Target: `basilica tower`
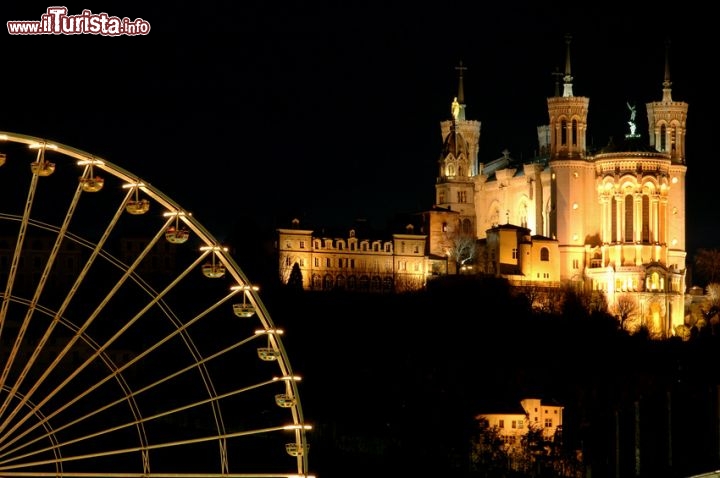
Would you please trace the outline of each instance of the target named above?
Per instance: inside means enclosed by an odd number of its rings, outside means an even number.
[[[558,241],[560,257],[561,279],[566,280],[581,281],[584,261],[584,245],[587,239],[596,233],[597,218],[594,191],[594,167],[588,156],[586,140],[589,98],[574,96],[571,71],[570,50],[570,35],[566,38],[566,54],[562,96],[557,91],[555,96],[547,99],[549,117],[550,183],[550,195],[544,207],[550,237]]]
[[[646,104],[649,127],[649,133],[650,145],[660,152],[669,153],[671,161],[668,172],[670,176],[667,194],[667,223],[663,229],[665,233],[660,240],[668,246],[668,265],[684,271],[686,253],[685,224],[686,220],[685,209],[686,168],[685,147],[685,138],[688,103],[672,100],[669,61],[669,43],[666,49],[662,100]]]
[[[480,132],[480,121],[466,120],[463,73],[466,69],[461,62],[457,69],[459,73],[457,94],[450,106],[451,119],[441,122],[441,132],[443,140],[442,152],[438,161],[439,169],[436,185],[436,194],[435,205],[439,208],[453,211],[458,215],[455,224],[446,224],[446,232],[475,237],[476,233],[475,225],[476,219],[474,196],[474,177],[477,173],[478,163],[478,151]]]

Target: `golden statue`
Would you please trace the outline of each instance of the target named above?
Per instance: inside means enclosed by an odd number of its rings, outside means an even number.
[[[451,110],[453,116],[455,120],[459,120],[460,110],[460,105],[457,100],[457,97],[455,97],[452,103]]]

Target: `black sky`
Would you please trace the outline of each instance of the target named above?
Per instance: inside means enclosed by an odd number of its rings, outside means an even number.
[[[216,234],[240,218],[249,217],[271,227],[287,225],[294,215],[313,225],[346,225],[361,217],[380,227],[397,213],[420,211],[432,204],[440,141],[439,122],[448,118],[457,86],[455,67],[461,59],[466,67],[465,88],[468,118],[481,120],[480,161],[496,159],[506,147],[516,159],[531,156],[536,146],[536,127],[547,122],[546,98],[554,92],[553,70],[564,67],[564,35],[570,32],[574,94],[590,98],[588,141],[598,146],[626,132],[627,102],[637,105],[640,133],[647,134],[644,103],[661,99],[666,39],[671,41],[670,60],[674,99],[689,102],[687,145],[689,211],[688,226],[689,247],[720,245],[717,212],[707,204],[704,189],[715,187],[712,126],[717,102],[711,70],[718,44],[709,13],[698,9],[665,13],[653,4],[628,7],[610,3],[561,12],[541,2],[499,4],[488,11],[477,2],[444,2],[421,7],[411,4],[264,2],[174,2],[168,7],[141,1],[65,4],[74,15],[85,9],[149,21],[152,31],[146,36],[112,38],[89,35],[28,37],[3,34],[3,101],[0,110],[0,130],[45,137],[96,154],[134,173],[172,197]],[[3,20],[37,20],[50,4],[30,2],[0,8]]]

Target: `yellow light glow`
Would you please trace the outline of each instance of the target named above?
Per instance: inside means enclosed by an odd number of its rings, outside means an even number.
[[[85,165],[92,164],[103,165],[104,163],[103,161],[94,159],[87,159],[83,160],[79,160],[77,163],[77,165]]]
[[[209,251],[207,250],[220,251],[227,252],[228,248],[227,247],[215,246],[201,246],[199,251]]]
[[[38,149],[42,148],[49,149],[57,150],[58,146],[54,144],[47,144],[39,143],[35,142],[37,143],[32,143],[27,146],[31,149]]]
[[[294,425],[288,425],[284,427],[282,427],[286,430],[311,430],[313,426],[307,425],[296,425],[292,424]]]
[[[231,290],[243,290],[247,291],[249,290],[258,291],[259,287],[258,286],[244,285],[237,285],[231,287]]]
[[[187,214],[183,211],[176,211],[172,212],[167,212],[163,213],[163,216],[166,217],[180,217],[189,216],[192,214]]]
[[[573,203],[572,208],[574,209],[572,210],[577,210],[579,207],[578,203]]]
[[[145,184],[141,182],[136,182],[138,183],[127,183],[122,185],[122,189],[123,188],[127,189],[128,188],[145,187]]]
[[[274,376],[273,381],[300,381],[303,379],[299,376],[293,375],[295,376],[291,376],[275,377]]]
[[[255,331],[255,335],[260,335],[264,334],[273,335],[281,335],[285,332],[281,329],[270,329],[264,330],[260,329]]]
[[[678,179],[675,175],[674,177],[672,177],[671,181],[674,185],[675,184],[678,182]]]

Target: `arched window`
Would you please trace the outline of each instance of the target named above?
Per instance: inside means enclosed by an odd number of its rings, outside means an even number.
[[[625,207],[624,242],[633,242],[633,196],[629,194],[625,196]]]
[[[611,196],[610,204],[611,214],[611,242],[617,242],[618,240],[617,219],[618,221],[617,214],[617,196]]]
[[[549,249],[545,247],[542,247],[540,251],[540,260],[543,261],[549,261]]]
[[[527,220],[527,216],[528,208],[526,203],[522,203],[519,208],[519,212],[520,216],[519,218],[520,226],[523,227],[527,227],[528,222]]]
[[[562,120],[561,125],[561,140],[560,144],[564,146],[568,145],[567,144],[567,122],[566,120]]]
[[[641,233],[642,237],[642,241],[646,243],[650,242],[649,221],[650,210],[649,197],[646,195],[642,195],[642,228]]]
[[[470,220],[471,219],[463,219],[462,224],[462,232],[466,234],[470,234],[472,231],[472,224]]]
[[[313,275],[312,280],[312,286],[314,290],[321,290],[322,285],[322,281],[320,276],[316,274],[317,275]]]
[[[362,276],[361,276],[359,280],[358,285],[359,290],[363,292],[367,292],[369,289],[369,280],[368,276],[364,275]]]
[[[326,290],[331,290],[333,287],[333,283],[334,283],[333,279],[331,275],[325,275],[323,283],[323,289]]]
[[[667,151],[667,129],[666,125],[662,124],[660,128],[660,138],[659,151],[663,152]]]

